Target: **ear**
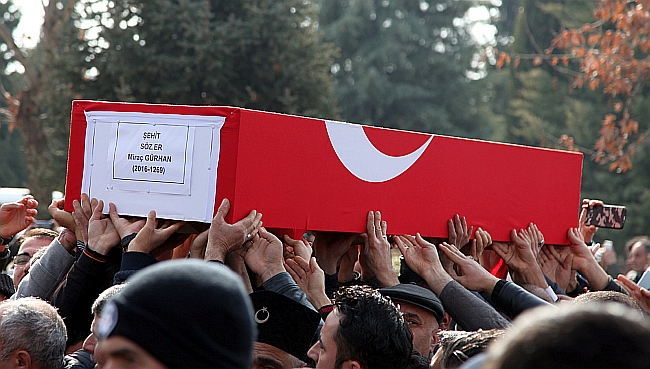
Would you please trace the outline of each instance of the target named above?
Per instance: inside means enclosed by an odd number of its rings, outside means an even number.
[[[452,320],[452,318],[445,310],[444,316],[442,320],[439,325],[439,328],[442,330],[449,330]]]
[[[439,329],[433,330],[431,334],[432,334],[432,338],[430,341],[430,349],[428,353],[426,353],[427,355],[430,355],[434,350],[439,341],[438,335],[437,333],[441,331],[440,327]],[[425,356],[425,353],[420,353]]]
[[[341,369],[364,369],[358,361],[354,360],[346,360],[342,365]]]
[[[9,358],[10,368],[29,368],[32,366],[32,362],[31,355],[27,351],[22,349],[18,349],[10,354]]]

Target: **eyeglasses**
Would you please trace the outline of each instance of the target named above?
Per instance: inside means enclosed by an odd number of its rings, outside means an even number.
[[[31,256],[27,254],[19,254],[21,255],[17,255],[14,257],[13,266],[14,268],[18,266],[23,267],[31,260]]]

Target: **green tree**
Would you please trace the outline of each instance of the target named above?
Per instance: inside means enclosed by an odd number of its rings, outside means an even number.
[[[508,140],[512,142],[553,148],[579,150],[584,152],[582,190],[583,198],[602,199],[605,203],[626,205],[628,209],[628,219],[623,230],[600,229],[596,236],[597,241],[612,239],[621,256],[624,242],[635,235],[647,233],[647,226],[650,222],[650,190],[647,185],[648,173],[644,169],[650,165],[647,145],[637,146],[634,169],[619,174],[608,171],[608,167],[594,162],[598,152],[592,146],[599,136],[603,118],[613,107],[615,101],[602,93],[602,89],[575,88],[573,74],[567,72],[574,62],[570,60],[566,66],[556,50],[558,61],[553,61],[554,54],[549,56],[549,61],[536,66],[542,59],[533,60],[551,45],[556,35],[566,28],[577,27],[593,20],[594,1],[588,0],[581,1],[555,0],[520,0],[523,11],[518,16],[513,30],[514,42],[510,46],[511,61],[509,70],[511,81],[507,90],[508,102],[507,118],[509,127]],[[650,112],[647,91],[642,91],[645,96],[639,97],[632,107],[640,126],[648,126]],[[579,209],[576,203],[576,218]]]
[[[481,46],[470,35],[471,20],[465,15],[470,7],[484,4],[486,10],[491,7],[489,2],[474,1],[357,0],[321,1],[321,24],[327,41],[334,42],[342,51],[331,69],[343,118],[351,122],[470,137],[498,138],[498,126],[504,122],[493,114],[487,104],[494,95],[487,80],[481,78],[484,73],[478,62]]]
[[[0,187],[21,187],[25,185],[26,179],[26,172],[24,156],[22,150],[22,142],[20,134],[11,118],[16,108],[13,96],[20,89],[23,82],[20,74],[15,72],[0,73],[0,116],[0,172],[2,176],[0,180]],[[4,20],[4,31],[11,33],[17,25],[20,15],[18,9],[12,1],[0,2],[0,13]],[[16,60],[9,45],[0,38],[0,70],[7,71],[8,64]]]
[[[5,23],[0,25],[0,36],[8,44],[7,48],[25,68],[23,82],[12,96],[18,108],[11,115],[12,122],[22,133],[28,171],[27,185],[41,202],[41,214],[48,214],[45,210],[51,190],[64,188],[71,103],[72,99],[96,99],[158,103],[231,105],[271,111],[337,119],[336,103],[328,71],[337,50],[333,45],[321,42],[318,29],[317,10],[311,3],[298,0],[267,1],[263,0],[145,0],[141,1],[61,0],[45,4],[45,19],[40,42],[36,50],[20,50],[11,37],[10,23],[5,12]],[[12,8],[0,2],[0,10]],[[11,22],[18,19],[18,14],[12,14]]]
[[[99,19],[96,26],[86,32],[83,39],[76,42],[73,47],[83,53],[85,75],[79,75],[75,88],[86,96],[112,100],[162,103],[231,105],[271,111],[331,118],[336,117],[336,103],[327,71],[336,52],[333,45],[321,42],[317,28],[317,11],[311,3],[298,0],[266,1],[262,0],[235,1],[213,0],[152,0],[136,1],[120,0],[111,2],[93,1],[86,4],[78,19],[81,23]]]

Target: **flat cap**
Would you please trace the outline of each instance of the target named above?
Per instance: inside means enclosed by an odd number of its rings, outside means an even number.
[[[439,324],[441,322],[444,316],[444,309],[442,304],[438,297],[431,291],[425,288],[412,284],[400,284],[393,286],[379,289],[379,292],[383,295],[389,297],[395,301],[401,301],[413,304],[432,312]]]

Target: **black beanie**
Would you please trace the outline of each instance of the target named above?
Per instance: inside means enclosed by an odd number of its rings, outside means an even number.
[[[251,304],[240,277],[222,264],[191,260],[175,260],[157,264],[135,274],[124,289],[106,305],[102,313],[98,329],[100,337],[121,336],[135,342],[170,369],[192,368],[197,369],[219,368],[228,369],[249,369],[252,364],[252,353],[256,332]]]
[[[312,345],[312,341],[317,332],[321,318],[318,312],[287,297],[272,291],[257,291],[250,294],[255,312],[255,320],[257,324],[258,332],[257,342],[265,343],[275,347],[301,360],[305,360],[309,349]]]

